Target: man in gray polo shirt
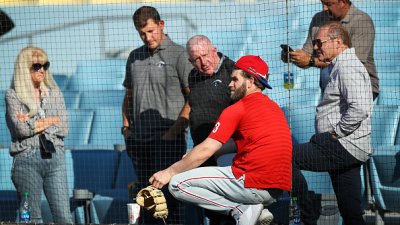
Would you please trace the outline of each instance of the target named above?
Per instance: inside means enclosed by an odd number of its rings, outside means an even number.
[[[126,75],[123,84],[126,90],[122,108],[123,124],[121,131],[125,138],[128,153],[134,164],[138,178],[139,184],[137,188],[142,188],[150,184],[148,179],[154,173],[171,165],[182,157],[186,151],[185,131],[188,123],[189,107],[186,101],[186,96],[189,92],[188,83],[188,75],[192,68],[185,49],[172,41],[164,32],[164,22],[154,7],[144,6],[135,11],[133,18],[135,27],[144,43],[144,45],[132,51],[129,56],[126,67]],[[181,224],[183,216],[182,209],[174,198],[167,196],[170,213],[166,223],[171,224]],[[156,220],[146,213],[143,217],[146,224],[163,224],[162,220]],[[163,192],[168,194],[167,190]]]
[[[348,31],[357,56],[365,66],[369,74],[371,82],[373,95],[374,99],[379,95],[379,81],[374,60],[373,49],[374,49],[375,29],[373,22],[369,15],[355,7],[350,0],[321,0],[324,10],[314,15],[310,24],[309,31],[307,39],[302,48],[289,53],[291,62],[302,68],[317,67],[321,68],[320,86],[323,92],[329,80],[329,74],[327,70],[327,65],[325,62],[321,62],[317,57],[313,55],[313,47],[311,42],[315,37],[320,26],[328,21],[339,21]],[[282,58],[284,62],[287,61],[287,52],[282,51]]]

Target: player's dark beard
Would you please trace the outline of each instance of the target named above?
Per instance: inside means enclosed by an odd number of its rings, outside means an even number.
[[[243,83],[240,87],[231,94],[231,99],[235,102],[239,101],[242,98],[246,95],[246,83]]]

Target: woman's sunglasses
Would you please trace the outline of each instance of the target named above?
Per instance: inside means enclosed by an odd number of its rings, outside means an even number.
[[[37,72],[38,71],[43,67],[43,68],[45,71],[49,69],[48,68],[50,67],[50,62],[47,62],[43,64],[37,63],[33,64],[32,67],[31,67],[33,71]]]

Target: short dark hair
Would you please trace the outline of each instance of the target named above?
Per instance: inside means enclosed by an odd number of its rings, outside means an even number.
[[[266,87],[253,75],[237,67],[234,67],[234,70],[240,70],[243,77],[248,79],[252,77],[254,78],[254,82],[255,86],[257,86],[259,89],[264,90]]]
[[[133,15],[133,21],[136,29],[138,30],[146,26],[149,19],[151,19],[156,23],[158,24],[161,20],[160,16],[156,8],[149,6],[143,6],[138,9],[137,9]]]
[[[350,4],[352,4],[351,0],[340,0],[343,2],[346,4],[352,5]]]
[[[350,36],[347,30],[340,22],[334,21],[329,21],[321,26],[321,28],[327,28],[328,30],[328,36],[333,39],[334,38],[340,38],[343,42],[343,43],[349,47],[352,47]]]

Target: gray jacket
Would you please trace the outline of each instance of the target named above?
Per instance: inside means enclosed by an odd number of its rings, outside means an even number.
[[[335,131],[339,137],[339,141],[346,150],[356,158],[361,161],[366,161],[372,153],[372,149],[370,144],[371,122],[371,115],[373,104],[373,100],[372,96],[370,78],[366,69],[356,55],[353,47],[343,52],[334,59],[329,67],[330,71],[330,77],[322,99],[316,110],[316,133],[322,133]]]
[[[37,114],[33,116],[30,120],[23,122],[18,120],[15,116],[19,113],[28,113],[28,109],[18,98],[14,89],[7,90],[5,98],[6,102],[6,121],[12,138],[12,142],[10,148],[10,154],[14,155],[27,150],[31,150],[35,148],[39,148],[39,133],[35,133],[35,121],[46,117],[47,116],[59,116],[61,121],[57,126],[51,126],[44,131],[47,138],[53,142],[56,148],[64,150],[64,137],[68,135],[67,113],[62,93],[57,87],[52,89],[48,89],[47,94],[42,97],[42,106]]]

